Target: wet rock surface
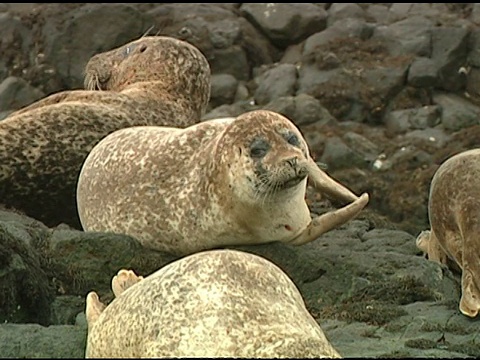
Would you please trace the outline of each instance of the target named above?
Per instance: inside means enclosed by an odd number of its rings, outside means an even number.
[[[205,54],[212,67],[212,97],[206,119],[235,115],[261,108],[277,111],[293,120],[305,136],[315,159],[328,165],[327,173],[357,193],[369,192],[371,201],[359,218],[311,243],[300,247],[276,244],[236,247],[266,257],[281,267],[296,282],[309,308],[339,353],[351,357],[478,357],[479,319],[469,319],[459,313],[460,275],[425,259],[415,246],[415,236],[428,227],[427,204],[430,181],[438,166],[454,153],[480,146],[479,38],[480,11],[477,4],[144,4],[0,4],[0,119],[13,111],[53,92],[83,87],[83,67],[93,54],[110,49],[145,34],[169,35],[191,42]],[[113,298],[108,285],[119,268],[131,268],[143,276],[176,259],[173,255],[145,251],[132,237],[110,234],[88,234],[64,225],[52,228],[10,209],[0,211],[0,320],[0,357],[83,357],[87,329],[83,312],[86,293],[95,289],[106,303]],[[311,191],[306,196],[313,213],[321,213],[334,204],[321,200]]]

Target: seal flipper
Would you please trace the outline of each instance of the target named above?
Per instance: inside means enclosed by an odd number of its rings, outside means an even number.
[[[345,223],[357,215],[367,204],[369,200],[369,195],[365,193],[353,202],[337,210],[326,213],[314,218],[303,232],[289,243],[293,245],[302,245],[310,242],[316,239],[324,233],[332,229]]]
[[[85,311],[88,329],[90,330],[100,315],[106,307],[100,300],[96,292],[93,291],[87,294],[86,301],[86,309]]]
[[[131,270],[121,269],[112,279],[111,286],[113,292],[116,298],[126,290],[143,279],[143,277],[137,275]]]
[[[323,171],[319,167],[311,157],[310,157],[307,164],[308,170],[308,178],[310,183],[316,190],[324,193],[328,196],[332,198],[347,202],[357,201],[360,198],[357,196],[347,188],[330,177]]]
[[[471,206],[465,206],[463,214],[466,219],[460,222],[461,228],[461,233],[463,238],[461,255],[462,259],[462,277],[461,282],[462,290],[462,294],[459,305],[460,311],[465,315],[471,317],[476,317],[480,309],[480,289],[478,280],[480,276],[480,242],[479,238],[480,230],[480,219],[473,215],[477,213],[479,209],[471,212],[467,210],[474,210],[476,204],[471,204]]]

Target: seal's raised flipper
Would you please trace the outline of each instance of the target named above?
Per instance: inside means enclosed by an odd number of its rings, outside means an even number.
[[[310,156],[307,167],[308,167],[308,178],[311,185],[317,190],[321,192],[334,199],[337,199],[341,201],[350,202],[355,201],[360,198],[344,186],[336,181],[330,177],[323,171],[319,167]]]
[[[93,291],[87,294],[86,301],[86,311],[85,311],[88,329],[90,330],[93,325],[97,320],[100,315],[103,311],[105,309],[106,305],[101,302],[96,292]]]
[[[446,253],[440,245],[433,231],[429,230],[424,230],[417,236],[416,241],[416,245],[418,249],[422,250],[429,260],[437,262],[441,264],[447,264],[448,260],[448,257]]]
[[[358,199],[342,208],[321,215],[313,219],[304,231],[290,242],[289,243],[293,245],[302,245],[317,239],[319,236],[328,231],[347,222],[359,213],[367,204],[369,200],[369,195],[364,192]]]
[[[121,269],[112,279],[111,285],[113,293],[117,297],[130,287],[142,280],[143,280],[143,276],[139,276],[135,274],[132,270]]]

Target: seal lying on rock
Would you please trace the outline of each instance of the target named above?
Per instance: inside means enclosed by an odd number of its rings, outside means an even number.
[[[470,317],[476,317],[480,308],[480,149],[474,149],[457,154],[446,160],[437,170],[431,182],[428,207],[429,218],[431,230],[422,232],[417,238],[416,242],[418,247],[425,252],[430,260],[445,264],[452,260],[459,266],[462,272],[462,295],[460,301],[459,308],[462,313]]]
[[[322,172],[310,156],[306,142],[293,123],[281,115],[270,111],[258,110],[233,118],[206,121],[184,129],[164,127],[134,127],[118,131],[103,139],[89,154],[80,173],[77,192],[78,211],[84,230],[91,231],[123,233],[137,238],[145,247],[182,255],[227,245],[256,244],[277,241],[298,245],[312,241],[322,234],[354,217],[368,202],[368,194],[363,194],[360,198]],[[305,199],[307,175],[318,190],[344,201],[354,201],[343,208],[318,216],[312,220]]]
[[[101,357],[110,358],[129,357],[133,358],[180,357],[288,358],[325,357],[340,358],[338,352],[333,348],[320,327],[307,310],[302,296],[290,278],[278,267],[260,256],[233,250],[211,250],[192,255],[173,262],[143,279],[139,278],[131,271],[121,270],[111,283],[116,297],[107,307],[100,302],[96,293],[92,292],[87,295],[86,310],[88,330],[86,358]]]
[[[146,36],[110,51],[96,55],[87,63],[85,83],[88,88],[103,91],[81,90],[67,91],[52,95],[12,114],[0,123],[0,202],[8,207],[12,207],[42,221],[50,226],[63,222],[79,227],[75,201],[76,182],[83,162],[94,145],[109,133],[122,128],[138,125],[162,125],[183,127],[197,123],[205,111],[210,96],[210,69],[207,60],[197,48],[185,42],[173,38],[157,36]]]

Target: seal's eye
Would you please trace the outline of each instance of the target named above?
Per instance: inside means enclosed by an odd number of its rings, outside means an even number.
[[[269,145],[267,141],[263,139],[259,138],[255,139],[254,139],[250,146],[250,156],[253,158],[260,158],[264,157],[267,153],[269,149]]]
[[[292,132],[287,132],[289,133],[285,134],[285,137],[288,143],[294,146],[299,146],[300,144],[300,142],[297,135]]]
[[[139,52],[142,53],[147,49],[147,46],[143,44],[139,49]]]

